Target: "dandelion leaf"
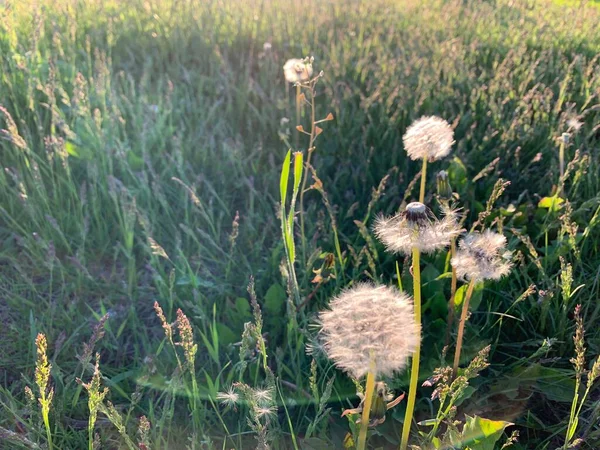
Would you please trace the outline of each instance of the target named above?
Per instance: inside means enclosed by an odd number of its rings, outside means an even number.
[[[477,416],[471,417],[467,415],[461,438],[461,448],[469,448],[472,450],[494,450],[495,443],[502,436],[504,429],[513,423],[502,421],[497,421],[485,419]]]

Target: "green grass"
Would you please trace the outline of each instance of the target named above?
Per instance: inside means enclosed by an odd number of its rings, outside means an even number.
[[[377,213],[390,214],[418,195],[413,179],[421,168],[406,157],[401,140],[406,127],[420,115],[437,114],[454,125],[456,144],[449,158],[429,165],[428,193],[434,192],[434,173],[445,168],[465,210],[468,227],[476,221],[498,178],[511,181],[486,224],[501,223],[517,261],[511,277],[486,286],[468,324],[463,352],[465,362],[491,343],[491,365],[474,383],[476,393],[458,412],[514,422],[521,436],[516,448],[553,448],[563,445],[575,383],[571,364],[574,305],[582,304],[589,360],[600,352],[600,252],[600,100],[600,15],[597,9],[538,1],[370,1],[238,2],[154,0],[141,2],[59,0],[52,2],[5,2],[0,11],[0,130],[0,271],[0,426],[40,444],[47,442],[36,407],[28,402],[23,387],[34,385],[37,333],[47,334],[54,397],[50,418],[54,448],[76,449],[88,446],[87,397],[75,377],[89,382],[94,371],[89,359],[79,360],[97,322],[106,313],[105,335],[95,346],[110,400],[123,417],[124,429],[133,437],[142,414],[149,418],[152,448],[198,448],[211,440],[215,448],[254,445],[244,406],[227,411],[211,402],[234,381],[269,383],[264,356],[277,382],[279,411],[274,448],[284,448],[307,434],[339,448],[349,426],[339,412],[358,403],[353,382],[337,372],[328,406],[317,402],[336,371],[322,355],[312,365],[304,346],[315,338],[311,323],[330,297],[352,282],[370,280],[396,284],[396,259],[386,254],[368,231]],[[293,138],[295,110],[293,88],[285,84],[281,68],[288,58],[312,55],[324,76],[317,86],[317,118],[333,113],[335,120],[323,124],[312,162],[334,213],[344,264],[339,263],[331,217],[323,196],[314,188],[305,194],[306,265],[298,247],[296,269],[301,296],[310,298],[299,314],[292,314],[281,269],[285,254],[278,213],[280,169]],[[444,271],[445,253],[422,261],[424,324],[421,382],[440,366],[449,284],[437,278]],[[180,307],[191,320],[198,346],[195,364],[198,398],[187,399],[193,387],[168,382],[178,363],[152,307],[158,300],[170,322]],[[563,191],[569,202],[556,211],[537,207],[542,198],[553,195],[559,178],[558,141],[572,117],[584,122],[565,150],[571,170]],[[242,363],[239,346],[245,323],[254,320],[247,289],[251,276],[262,312],[267,354],[249,349]],[[578,421],[587,449],[599,448],[598,391],[593,389]],[[405,405],[395,408],[370,442],[386,447],[398,442]],[[100,411],[96,428],[105,448],[117,448],[126,442]],[[334,254],[336,276],[317,287],[311,281],[328,253]],[[433,417],[430,388],[417,392],[416,420]],[[399,261],[402,284],[410,291],[409,259]],[[408,373],[388,381],[397,392],[408,389]],[[572,296],[567,288],[566,264],[572,265]],[[520,297],[532,283],[536,294]]]

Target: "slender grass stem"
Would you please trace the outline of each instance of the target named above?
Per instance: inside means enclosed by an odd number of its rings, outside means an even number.
[[[559,151],[559,167],[560,173],[559,186],[559,190],[563,180],[564,175],[565,157],[565,143],[563,139],[560,140]]]
[[[464,333],[465,324],[467,317],[469,307],[469,303],[474,289],[475,280],[471,280],[468,286],[466,295],[463,303],[458,332],[457,339],[453,368],[453,377],[456,377],[460,360],[460,356],[461,352]]]
[[[88,422],[88,450],[94,450],[93,440],[94,425],[94,421],[93,423],[92,418],[90,415],[90,418]]]
[[[411,376],[409,390],[407,407],[404,420],[400,450],[406,450],[407,448],[413,416],[416,398],[416,393],[418,381],[420,360],[421,336],[419,336],[417,347],[412,358]],[[419,333],[421,335],[421,285],[420,262],[420,252],[417,248],[413,248],[412,257],[413,281],[414,307],[415,321],[418,327]]]
[[[52,434],[51,433],[49,418],[49,407],[42,407],[42,415],[45,428],[46,432],[48,449],[53,450]]]
[[[424,202],[425,192],[426,183],[427,161],[427,157],[423,158],[423,163],[422,167],[420,185],[420,189],[419,202],[423,203]]]
[[[368,430],[369,419],[375,386],[375,379],[374,368],[373,365],[367,375],[365,397],[361,419],[361,422],[357,447],[357,450],[364,450],[366,447],[366,442]]]

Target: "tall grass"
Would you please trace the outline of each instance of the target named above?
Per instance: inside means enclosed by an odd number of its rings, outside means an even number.
[[[281,448],[304,437],[307,429],[314,438],[339,447],[346,436],[347,423],[338,413],[356,403],[354,383],[342,375],[334,379],[331,363],[315,355],[314,369],[303,348],[312,338],[311,320],[333,294],[354,280],[393,280],[397,263],[371,238],[369,229],[376,212],[393,213],[403,201],[417,198],[419,167],[409,163],[400,140],[407,126],[422,114],[436,114],[452,122],[457,143],[451,157],[430,167],[426,193],[433,192],[433,170],[446,169],[469,224],[479,221],[503,229],[518,260],[511,278],[473,293],[462,353],[469,361],[491,343],[490,366],[475,381],[477,391],[460,413],[512,421],[520,428],[522,448],[555,448],[563,445],[575,384],[569,359],[573,353],[573,307],[579,303],[591,357],[598,353],[600,204],[599,12],[597,8],[540,1],[302,1],[60,1],[6,2],[0,8],[0,199],[0,435],[20,445],[52,445],[56,448],[86,448],[93,427],[105,447],[137,444],[136,432],[157,448],[222,447],[228,433],[227,445],[252,446],[245,404],[226,416],[210,404],[231,383],[260,384],[267,377],[262,367],[268,350],[270,370],[278,381],[279,414],[263,432]],[[315,55],[314,70],[325,72],[315,91],[316,118],[333,114],[311,160],[303,208],[307,262],[295,260],[299,301],[285,282],[286,247],[281,238],[279,173],[294,132],[295,90],[284,82],[281,66],[288,58]],[[419,380],[423,382],[440,364],[448,312],[443,255],[421,261],[424,332]],[[92,328],[106,314],[103,338],[93,343],[111,403],[89,429],[88,403],[75,379],[91,380],[95,372],[82,342],[91,342]],[[36,335],[45,333],[54,395],[48,418],[23,392],[35,377]],[[162,304],[166,324],[176,322],[178,309],[190,320],[198,343],[194,361],[185,363],[170,347],[152,306]],[[242,346],[240,338],[253,318],[245,288],[253,274],[264,319],[265,349]],[[592,449],[600,438],[594,388],[579,409],[577,436]],[[397,444],[404,410],[399,405],[369,441],[373,445]],[[427,387],[416,397],[415,420],[431,417]],[[499,177],[511,182],[491,211],[485,205]],[[410,263],[401,261],[398,283],[411,288]],[[583,124],[566,143],[560,139],[572,118]],[[391,389],[405,391],[409,380],[400,376],[388,382]],[[290,237],[300,243],[294,215],[287,217]],[[459,307],[466,291],[459,287],[453,302]],[[281,320],[302,305],[297,320]]]

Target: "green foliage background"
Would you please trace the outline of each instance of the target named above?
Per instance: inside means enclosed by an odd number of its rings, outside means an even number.
[[[296,434],[302,436],[320,407],[308,394],[311,358],[304,349],[314,332],[307,326],[332,295],[351,282],[373,280],[396,284],[396,259],[386,253],[368,232],[376,213],[392,213],[417,196],[412,181],[420,168],[406,158],[401,139],[406,127],[420,115],[438,114],[455,126],[456,147],[447,159],[430,165],[430,174],[445,168],[472,225],[499,177],[511,182],[487,223],[503,214],[504,230],[518,261],[510,278],[484,287],[467,329],[466,358],[492,343],[492,366],[475,382],[476,391],[463,413],[515,422],[521,431],[520,448],[554,448],[562,443],[574,385],[569,358],[573,355],[571,313],[575,303],[583,304],[589,359],[600,352],[599,317],[600,93],[600,15],[597,8],[577,3],[566,6],[544,1],[280,1],[62,1],[5,2],[0,11],[0,150],[0,426],[13,430],[22,425],[25,405],[23,387],[33,378],[36,333],[47,333],[56,392],[52,418],[58,448],[82,448],[86,445],[86,401],[74,379],[83,369],[77,359],[97,320],[107,312],[106,336],[98,343],[102,370],[114,405],[134,405],[126,425],[135,431],[137,416],[154,413],[174,364],[152,306],[158,300],[170,321],[179,307],[191,318],[199,346],[197,377],[205,404],[238,377],[239,343],[244,323],[253,319],[246,289],[252,275],[264,317],[271,368],[286,385],[280,390]],[[325,73],[318,85],[317,116],[334,115],[317,142],[313,163],[334,211],[346,267],[313,294],[297,324],[290,318],[280,266],[284,254],[278,211],[280,169],[294,133],[294,92],[283,80],[282,65],[289,57],[315,56],[315,69]],[[422,380],[440,365],[449,284],[442,277],[445,255],[424,259],[425,333]],[[301,290],[305,296],[313,292],[313,269],[321,268],[323,252],[335,252],[331,221],[321,195],[315,189],[306,193],[308,264],[296,266]],[[330,400],[331,416],[314,434],[339,446],[349,425],[338,413],[356,403],[353,383],[338,373]],[[571,118],[583,123],[566,148],[570,170],[561,205],[547,204],[558,182],[558,143]],[[185,404],[176,407],[169,433],[157,439],[164,446],[181,449],[189,432]],[[589,449],[599,443],[597,391],[580,421]],[[403,410],[399,406],[380,429],[380,446],[395,442]],[[204,434],[218,443],[224,433],[210,409],[204,423]],[[324,390],[334,371],[329,362],[318,357],[318,390]],[[223,416],[235,434],[247,430],[243,409]],[[430,417],[430,391],[423,389],[418,398],[418,419]],[[108,448],[118,442],[116,432],[100,429]],[[407,387],[406,374],[389,382],[398,392]],[[282,417],[280,446],[284,447],[291,429]],[[410,289],[408,266],[400,259],[402,282]],[[521,294],[533,283],[536,293],[523,299]],[[566,264],[572,264],[572,283],[566,277]],[[43,429],[26,431],[42,439]]]

